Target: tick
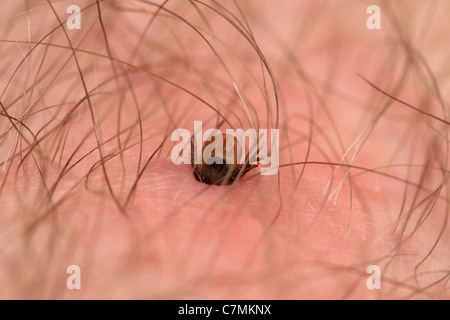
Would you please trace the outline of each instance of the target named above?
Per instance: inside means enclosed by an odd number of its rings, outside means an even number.
[[[191,161],[193,169],[193,174],[196,180],[203,183],[213,185],[230,185],[241,178],[248,172],[259,165],[249,164],[248,155],[243,164],[239,164],[239,160],[241,156],[241,149],[239,144],[237,138],[231,135],[222,134],[223,140],[223,151],[222,155],[225,155],[224,159],[221,157],[215,155],[216,146],[220,149],[220,144],[215,141],[214,137],[203,145],[202,151],[202,164],[194,164],[194,140],[192,137],[191,146]],[[206,163],[203,156],[203,152],[210,144],[214,144],[210,147],[213,147],[210,157],[214,157],[216,161],[210,164]],[[227,151],[227,139],[232,139],[233,143],[229,147],[233,148],[235,152],[230,156],[226,156],[231,153]],[[218,163],[217,159],[222,159],[222,163]]]

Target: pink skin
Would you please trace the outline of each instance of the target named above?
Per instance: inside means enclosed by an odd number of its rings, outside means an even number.
[[[14,79],[0,100],[11,118],[20,118],[39,139],[48,134],[21,163],[21,158],[29,149],[34,137],[22,126],[20,136],[5,116],[0,121],[1,137],[0,153],[4,169],[0,197],[3,215],[0,225],[0,298],[266,298],[281,299],[304,298],[448,298],[450,231],[447,224],[449,192],[447,178],[447,117],[443,114],[434,80],[445,103],[449,102],[448,78],[445,66],[450,40],[445,30],[449,3],[442,1],[435,7],[418,4],[382,6],[382,30],[367,30],[366,25],[368,1],[343,1],[333,5],[323,1],[304,1],[300,4],[280,6],[273,1],[240,3],[244,18],[232,3],[228,7],[244,26],[246,21],[276,80],[280,107],[277,127],[274,88],[266,70],[263,79],[261,60],[246,38],[220,16],[197,3],[203,17],[190,4],[182,8],[174,4],[166,6],[200,29],[224,62],[220,63],[212,50],[196,32],[163,9],[140,41],[144,28],[157,8],[141,2],[117,2],[121,9],[101,1],[102,17],[108,39],[109,51],[98,18],[97,6],[79,2],[82,9],[82,30],[68,30],[91,99],[82,102],[70,120],[60,130],[57,126],[85,93],[73,56],[59,75],[58,70],[72,54],[65,35],[59,28],[38,47],[13,77],[14,70],[38,41],[59,24],[46,1],[27,14],[24,6],[2,14],[12,32],[0,39],[22,41],[1,43],[13,57],[0,57],[2,92],[10,78]],[[193,120],[204,120],[203,129],[211,128],[223,119],[211,108],[218,110],[228,122],[220,128],[249,128],[259,119],[261,128],[280,128],[280,174],[262,177],[255,168],[233,186],[210,186],[195,181],[189,165],[173,165],[169,155],[174,142],[166,140],[161,150],[146,164],[166,136],[177,128],[193,129]],[[79,264],[82,274],[82,290],[66,289],[66,267]],[[369,290],[366,284],[369,265],[378,265],[382,271],[381,290]],[[420,110],[415,110],[382,94],[359,75],[389,94]],[[61,20],[66,19],[66,3],[52,3]],[[250,110],[248,114],[230,79],[230,74]],[[40,74],[35,77],[48,43],[50,47]],[[63,168],[74,152],[73,167],[68,172]],[[400,38],[416,49],[420,56],[401,45]],[[26,17],[30,18],[33,33],[29,37]],[[139,109],[144,140],[140,143]],[[34,83],[34,92],[23,94]],[[100,154],[97,141],[104,143]],[[93,130],[93,118],[97,129],[97,137]],[[76,150],[85,136],[87,140]]]

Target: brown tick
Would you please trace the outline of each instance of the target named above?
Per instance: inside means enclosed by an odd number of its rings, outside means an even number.
[[[194,176],[197,181],[207,184],[220,185],[230,185],[241,178],[248,172],[259,165],[255,165],[249,164],[248,155],[242,164],[239,163],[241,149],[236,137],[222,133],[223,139],[223,155],[227,155],[226,149],[227,145],[227,139],[233,139],[233,144],[231,145],[234,149],[233,156],[229,157],[225,156],[222,164],[214,162],[208,165],[203,157],[203,151],[209,144],[216,144],[214,137],[203,145],[202,152],[202,164],[194,164],[194,140],[192,137],[191,146],[191,160]],[[215,155],[215,149],[212,148],[211,157],[215,157],[216,160],[222,157],[220,157]]]

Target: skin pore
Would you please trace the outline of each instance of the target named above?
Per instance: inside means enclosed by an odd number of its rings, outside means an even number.
[[[0,298],[56,298],[243,299],[353,298],[372,299],[448,299],[450,274],[449,185],[448,181],[449,67],[448,1],[283,1],[149,1],[143,0],[23,1],[6,6],[1,12],[0,103],[0,162],[2,170],[0,189]],[[262,176],[256,168],[232,186],[205,185],[195,180],[191,166],[172,164],[170,133],[179,127],[193,131],[193,121],[203,121],[203,128],[280,129],[280,167],[277,175]],[[366,25],[368,5],[381,7],[381,30],[369,30]],[[81,29],[69,30],[66,24],[68,6],[74,4],[81,8]],[[81,267],[81,291],[66,288],[69,265]],[[367,289],[368,267],[376,264],[381,270],[381,289]]]

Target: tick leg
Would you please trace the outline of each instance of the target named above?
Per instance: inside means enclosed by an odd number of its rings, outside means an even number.
[[[201,176],[200,175],[194,167],[193,174],[194,176],[197,181],[202,182]]]

